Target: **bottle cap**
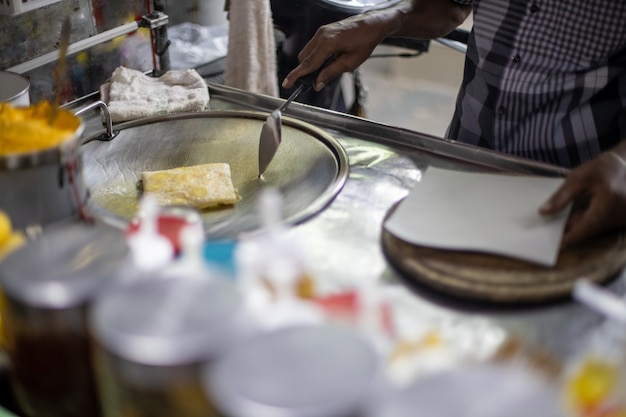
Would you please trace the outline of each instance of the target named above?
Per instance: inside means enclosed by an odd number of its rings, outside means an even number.
[[[141,280],[107,293],[96,302],[91,312],[90,321],[91,328],[99,343],[111,352],[130,361],[148,365],[163,366],[186,364],[210,360],[244,340],[256,332],[253,320],[247,315],[240,298],[234,287],[228,283],[217,280],[201,279],[197,277],[169,276]]]
[[[134,272],[129,255],[129,250],[122,232],[104,224],[74,221],[54,224],[44,229],[41,235],[8,255],[0,265],[0,284],[7,295],[21,302],[34,307],[49,308],[70,308],[88,302],[104,288]]]

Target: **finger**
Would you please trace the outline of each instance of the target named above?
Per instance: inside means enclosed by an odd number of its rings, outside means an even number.
[[[326,86],[326,84],[332,80],[343,72],[341,62],[337,62],[337,59],[332,56],[323,61],[322,67],[313,83],[314,90],[319,92],[321,90]]]
[[[316,69],[312,67],[312,62],[310,57],[314,52],[316,47],[316,43],[315,39],[310,40],[298,55],[299,64],[291,71],[287,75],[284,79],[282,83],[282,87],[288,89],[293,87],[298,79],[314,71]]]
[[[322,46],[327,45],[329,41],[327,33],[329,25],[324,25],[319,27],[316,31],[314,35],[305,45],[300,51],[297,56],[298,60],[301,62],[305,60],[308,57],[315,54],[318,49]]]
[[[292,88],[295,84],[298,79],[308,74],[314,70],[307,68],[310,66],[309,61],[304,61],[306,62],[301,63],[297,66],[286,76],[281,84],[283,88],[288,89]]]
[[[282,84],[283,88],[292,88],[298,79],[311,73],[318,69],[325,61],[329,57],[333,54],[328,54],[316,48],[310,55],[307,55],[300,59],[300,64],[287,75]]]
[[[326,59],[333,55],[333,51],[330,49],[325,33],[326,28],[322,25],[317,31],[311,40],[310,39],[298,54],[299,65],[288,74],[283,81],[282,86],[287,89],[293,87],[298,79],[318,69]]]
[[[589,238],[596,235],[605,230],[605,221],[608,217],[608,205],[601,196],[592,199],[588,208],[583,213],[575,213],[570,220],[568,229],[564,235],[562,241],[563,246],[568,247],[580,243]]]
[[[579,210],[572,210],[566,222],[564,229],[563,235],[561,239],[561,246],[564,247],[566,246],[565,243],[567,241],[569,232],[571,231],[580,220],[584,214]]]
[[[315,79],[311,80],[314,90],[319,91],[331,80],[335,78],[336,74],[341,74],[341,65],[334,62],[334,55],[329,52],[324,52],[317,49],[311,56],[304,58],[300,65],[289,73],[283,84],[283,88],[288,88],[294,85],[297,80],[319,70],[315,75]]]
[[[539,213],[546,215],[556,214],[562,210],[577,197],[581,195],[587,190],[587,186],[585,182],[575,178],[570,174],[559,188],[539,209]]]

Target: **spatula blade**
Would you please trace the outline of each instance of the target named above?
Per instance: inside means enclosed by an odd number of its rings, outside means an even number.
[[[259,175],[260,176],[264,173],[272,160],[281,142],[281,115],[280,111],[276,110],[269,115],[263,125],[260,137],[258,157]]]

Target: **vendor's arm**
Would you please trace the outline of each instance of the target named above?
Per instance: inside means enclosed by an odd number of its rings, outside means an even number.
[[[421,39],[432,39],[446,35],[462,23],[471,12],[471,6],[463,6],[451,0],[412,0],[402,2],[390,8],[371,11],[320,27],[313,38],[307,43],[298,56],[300,64],[288,74],[283,83],[283,88],[291,88],[299,78],[316,70],[330,57],[336,58],[318,75],[314,87],[318,92],[327,82],[344,72],[352,71],[367,59],[378,44],[388,37],[401,37]]]
[[[540,209],[541,214],[555,214],[572,202],[574,206],[563,239],[563,245],[567,246],[579,243],[598,234],[610,229],[626,226],[626,140],[624,140],[610,151],[602,153],[596,158],[572,170],[561,187]]]

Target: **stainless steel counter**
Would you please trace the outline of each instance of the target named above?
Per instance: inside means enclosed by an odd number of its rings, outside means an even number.
[[[302,241],[315,276],[320,279],[323,292],[350,287],[357,283],[381,283],[381,294],[390,300],[397,314],[397,323],[402,333],[410,335],[432,329],[443,334],[460,358],[480,358],[491,354],[507,336],[518,336],[531,348],[539,348],[561,359],[574,352],[585,340],[585,336],[602,322],[602,317],[575,302],[565,301],[544,305],[508,307],[488,305],[451,298],[413,284],[396,273],[386,261],[381,249],[380,240],[383,218],[391,206],[405,196],[420,179],[425,169],[430,166],[478,171],[509,172],[549,175],[561,175],[566,171],[560,168],[516,158],[326,110],[294,103],[284,115],[305,121],[325,130],[337,139],[346,150],[349,160],[349,177],[343,189],[327,208],[308,220],[291,228],[289,232]],[[258,110],[269,111],[281,104],[282,100],[209,84],[212,110]],[[608,285],[615,292],[624,293],[624,273]],[[87,117],[87,131],[101,129],[99,117]]]

